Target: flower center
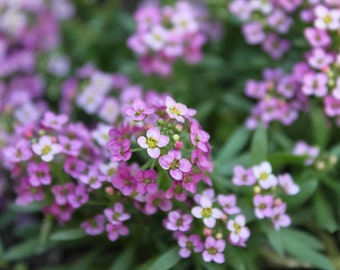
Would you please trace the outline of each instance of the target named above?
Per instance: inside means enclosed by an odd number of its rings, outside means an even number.
[[[213,247],[211,247],[207,249],[208,253],[212,255],[215,255],[217,253],[217,249]]]
[[[180,160],[176,159],[170,164],[170,170],[175,170],[179,168],[179,161]]]
[[[207,218],[211,217],[212,213],[212,208],[210,207],[206,207],[208,208],[204,208],[202,211],[202,216],[203,218]]]
[[[42,149],[42,155],[46,155],[52,150],[50,145],[45,145]]]
[[[194,248],[194,247],[191,241],[187,241],[186,243],[186,247],[187,249],[192,251]]]
[[[268,178],[269,174],[265,172],[263,172],[261,173],[259,178],[262,180],[264,180]]]
[[[242,227],[240,226],[241,225],[235,222],[234,225],[234,230],[236,231],[234,232],[238,234],[241,230]]]
[[[115,213],[114,213],[112,218],[115,220],[118,220],[121,215],[121,213],[117,212]]]
[[[327,15],[323,18],[324,23],[328,25],[329,24],[331,23],[332,19],[330,15],[329,14]]]
[[[259,206],[259,209],[265,209],[266,208],[266,204],[265,203],[261,203]]]
[[[179,218],[176,223],[177,228],[178,227],[182,225],[183,223],[183,219],[181,218]]]
[[[157,147],[158,141],[159,140],[157,140],[152,137],[151,138],[147,138],[146,141],[147,145],[151,148],[152,148],[152,149]]]
[[[179,109],[175,106],[170,107],[169,109],[171,113],[176,115],[179,116],[181,115],[181,113]]]

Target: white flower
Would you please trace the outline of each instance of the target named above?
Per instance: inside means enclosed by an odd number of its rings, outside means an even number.
[[[49,162],[53,160],[54,155],[60,153],[62,150],[62,146],[58,144],[53,142],[52,138],[46,135],[45,135],[41,137],[40,138],[38,142],[38,143],[32,145],[32,149],[35,154],[40,155],[41,159],[46,162]]]
[[[220,219],[223,215],[222,211],[216,208],[212,208],[212,201],[206,197],[202,196],[200,202],[200,206],[196,206],[192,208],[192,215],[197,218],[203,218],[203,221],[205,225],[209,228],[213,228],[214,227],[216,223],[216,219]]]
[[[336,30],[340,28],[340,11],[336,9],[329,9],[324,6],[320,5],[318,5],[315,9],[314,11],[316,16],[316,20],[314,22],[315,27],[321,29],[323,29]]]
[[[253,171],[255,178],[259,181],[259,185],[264,189],[268,189],[273,186],[275,186],[277,185],[277,181],[276,177],[272,174],[272,168],[269,162],[265,161],[264,163],[263,161],[260,165],[256,166],[253,167]]]

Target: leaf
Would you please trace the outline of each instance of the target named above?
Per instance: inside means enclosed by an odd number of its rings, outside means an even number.
[[[33,202],[26,206],[22,206],[14,204],[15,203],[10,203],[9,206],[9,210],[10,210],[21,213],[28,213],[41,212],[42,209],[44,205],[42,202]]]
[[[259,126],[255,132],[255,133],[252,140],[250,154],[250,160],[252,165],[256,165],[267,159],[268,148],[267,133],[264,127],[260,126]]]
[[[51,234],[50,239],[52,240],[61,241],[65,241],[74,240],[82,238],[86,236],[85,232],[81,229],[79,228],[75,228],[77,229],[66,229],[60,230]]]
[[[153,258],[149,261],[142,265],[138,270],[165,270],[169,269],[175,265],[176,265],[179,260],[181,259],[178,253],[178,247],[174,247],[169,250],[163,254],[155,258]]]
[[[291,196],[285,196],[284,200],[287,204],[290,211],[298,208],[302,206],[315,192],[318,186],[318,181],[315,179],[310,179],[306,181],[300,184],[299,183],[300,191],[298,194]]]
[[[327,257],[320,253],[312,249],[305,243],[300,241],[300,239],[285,237],[283,239],[287,252],[289,253],[300,260],[304,262],[310,263],[312,265],[318,268],[326,270],[335,270],[335,268]]]
[[[320,250],[322,250],[324,247],[323,243],[320,240],[313,236],[303,231],[298,230],[291,228],[282,228],[280,231],[282,238],[288,239],[292,239],[295,241],[299,241],[302,243],[303,243],[311,249]]]
[[[135,245],[131,245],[127,248],[126,248],[114,262],[110,268],[110,270],[127,270],[131,269],[131,265],[133,262],[134,261],[130,259],[134,257],[136,247]]]
[[[319,228],[324,229],[332,233],[336,231],[338,227],[337,223],[335,219],[334,214],[331,209],[333,209],[332,208],[329,203],[324,196],[324,195],[320,189],[316,194],[314,200],[314,205],[316,221]]]
[[[275,230],[271,227],[272,228],[266,228],[266,232],[269,242],[276,252],[282,257],[284,256],[284,244],[282,239],[282,235],[281,231],[277,231]]]
[[[20,243],[12,247],[6,252],[4,254],[3,258],[8,261],[12,261],[22,259],[36,254],[37,253],[38,241],[37,239],[30,239],[28,240]]]
[[[298,156],[288,152],[277,152],[273,154],[271,154],[268,158],[268,160],[271,164],[273,168],[277,169],[289,164],[292,164],[303,165],[303,164],[307,157],[303,156]]]
[[[244,127],[238,127],[240,128],[236,129],[227,141],[219,152],[216,159],[216,163],[221,165],[225,163],[226,163],[226,161],[230,159],[234,159],[236,154],[244,147],[248,140],[250,135],[250,132]]]
[[[318,108],[312,108],[310,112],[312,125],[313,129],[313,133],[316,144],[322,149],[325,149],[326,146],[328,141],[329,136],[329,128],[327,124],[327,120],[324,114],[323,110],[322,110]]]

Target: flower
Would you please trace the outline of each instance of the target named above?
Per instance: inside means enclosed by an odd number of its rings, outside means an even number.
[[[31,185],[35,187],[42,185],[47,185],[51,184],[52,178],[50,172],[50,168],[48,164],[46,163],[39,163],[41,164],[33,163],[29,163],[27,167],[27,171],[29,175],[28,179]]]
[[[193,217],[189,214],[184,214],[179,210],[175,210],[177,211],[172,211],[168,213],[168,218],[164,220],[164,224],[165,228],[171,231],[178,231],[185,232],[190,230],[192,221],[193,221]]]
[[[116,225],[120,224],[122,222],[127,220],[131,218],[130,214],[124,212],[124,207],[121,203],[117,202],[113,205],[113,208],[108,208],[104,210],[104,214],[107,219],[111,224]]]
[[[299,193],[300,189],[299,186],[294,183],[292,178],[290,174],[286,173],[287,174],[279,175],[278,178],[278,182],[279,184],[286,194],[290,195],[294,195],[298,193]]]
[[[91,235],[98,235],[104,232],[105,228],[104,223],[105,225],[105,218],[104,216],[100,214],[101,215],[97,215],[93,218],[88,220],[81,223],[80,227],[84,230],[86,234]]]
[[[234,220],[229,220],[227,224],[227,227],[228,229],[231,233],[229,237],[230,241],[234,244],[243,243],[249,238],[250,234],[250,232],[248,228],[246,226],[245,228],[246,220],[244,215],[237,215]]]
[[[204,247],[204,245],[199,236],[200,235],[193,234],[189,236],[189,237],[185,235],[180,235],[178,238],[178,244],[180,248],[179,253],[179,255],[183,258],[188,258],[191,254],[193,252],[198,253],[203,251]]]
[[[155,159],[159,157],[161,152],[160,151],[159,147],[163,147],[167,145],[169,141],[170,140],[168,136],[162,135],[157,127],[153,127],[148,130],[146,134],[146,137],[142,136],[141,136],[137,139],[137,143],[143,148],[148,150],[147,151],[150,157]]]
[[[192,168],[192,164],[186,159],[182,158],[182,155],[180,151],[174,150],[170,150],[168,154],[164,155],[159,158],[159,163],[162,168],[166,170],[170,169],[170,174],[173,179],[178,180],[182,180],[183,178],[183,173],[185,173],[189,172]]]
[[[225,262],[224,254],[222,253],[225,249],[226,244],[224,240],[220,239],[218,240],[211,236],[208,236],[205,242],[205,249],[202,254],[203,260],[206,262],[214,261],[215,262],[221,264]]]
[[[142,121],[145,117],[147,115],[153,114],[155,110],[153,108],[147,107],[147,106],[143,100],[139,99],[135,99],[133,103],[133,106],[126,109],[125,113],[129,116],[135,121]]]
[[[235,185],[243,186],[241,185],[253,185],[256,183],[256,179],[255,177],[252,169],[246,169],[243,167],[239,165],[238,165],[233,168],[234,178],[233,176],[232,180]]]
[[[33,144],[32,147],[33,152],[41,157],[42,161],[49,162],[53,160],[54,155],[59,153],[63,150],[61,145],[54,142],[50,136],[44,135],[40,137],[38,143]]]
[[[141,171],[143,170],[138,171],[136,174],[135,178],[137,182],[137,184],[136,191],[143,194],[147,192],[148,193],[152,194],[156,192],[157,190],[157,184],[156,179],[157,181],[157,175],[156,171],[151,169],[152,170]]]
[[[226,214],[230,215],[237,214],[241,212],[241,210],[240,208],[236,206],[236,195],[232,194],[230,195],[219,195],[218,194],[217,199],[223,210]]]
[[[319,5],[315,7],[314,11],[316,18],[314,22],[315,27],[319,29],[323,29],[336,30],[340,28],[340,11],[336,9],[329,9],[323,5]]]
[[[186,116],[188,109],[185,105],[180,103],[176,103],[175,100],[168,96],[167,96],[165,100],[166,108],[166,112],[167,112],[169,117],[173,119],[175,119],[179,122],[185,123],[183,122],[185,121],[183,116]]]
[[[200,200],[200,206],[196,206],[192,208],[191,212],[194,217],[199,218],[203,218],[203,221],[205,225],[209,228],[213,228],[214,227],[216,223],[216,219],[220,219],[223,215],[222,211],[216,208],[212,208],[212,201],[206,197],[202,196]]]
[[[273,213],[272,207],[274,202],[274,199],[272,195],[268,194],[269,195],[263,195],[257,194],[253,197],[253,201],[255,208],[255,214],[257,218],[262,219],[266,217],[272,217]]]
[[[264,161],[266,162],[262,162],[260,165],[256,166],[253,167],[253,172],[256,179],[258,179],[259,183],[260,186],[264,189],[268,189],[273,186],[275,186],[277,185],[277,181],[276,177],[272,174],[272,168],[270,164],[271,163]]]

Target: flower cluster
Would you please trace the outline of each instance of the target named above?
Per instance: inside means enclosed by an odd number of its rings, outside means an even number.
[[[263,72],[263,81],[248,80],[245,87],[245,94],[249,97],[259,100],[257,104],[252,109],[251,116],[246,121],[246,126],[250,129],[254,129],[260,124],[267,127],[272,121],[279,121],[285,125],[289,125],[297,119],[300,111],[306,110],[308,107],[308,98],[303,94],[302,85],[302,77],[307,67],[304,63],[297,63],[294,67],[292,74],[284,74],[281,69],[265,69]]]
[[[312,165],[315,161],[318,156],[319,156],[320,152],[320,150],[318,146],[309,146],[306,142],[302,141],[298,141],[295,145],[293,150],[293,154],[299,156],[307,156],[307,158],[304,163],[307,166]]]
[[[144,74],[148,74],[155,73],[164,76],[172,74],[172,66],[176,59],[182,58],[186,63],[193,64],[199,62],[202,58],[202,47],[206,42],[209,35],[205,32],[207,21],[207,15],[204,10],[193,5],[186,1],[179,1],[173,6],[167,6],[161,7],[150,5],[140,7],[134,15],[137,26],[136,32],[128,40],[127,44],[138,56],[141,69]]]
[[[286,52],[290,49],[291,45],[290,41],[280,36],[287,34],[294,22],[292,14],[295,11],[301,6],[303,1],[299,0],[290,1],[284,0],[275,1],[247,0],[233,0],[229,5],[229,11],[239,19],[243,23],[242,28],[242,32],[248,44],[255,45],[261,45],[263,50],[273,58],[276,59],[280,59],[283,55]]]
[[[286,173],[281,175],[275,176],[272,172],[272,168],[269,162],[265,161],[258,165],[251,168],[245,168],[239,165],[234,167],[234,175],[232,181],[236,186],[253,186],[254,190],[253,203],[255,216],[259,219],[269,218],[272,222],[275,229],[278,230],[282,227],[288,227],[291,223],[291,219],[286,213],[287,206],[280,197],[281,194],[293,195],[297,194],[300,190],[299,186],[295,184],[290,174]]]

